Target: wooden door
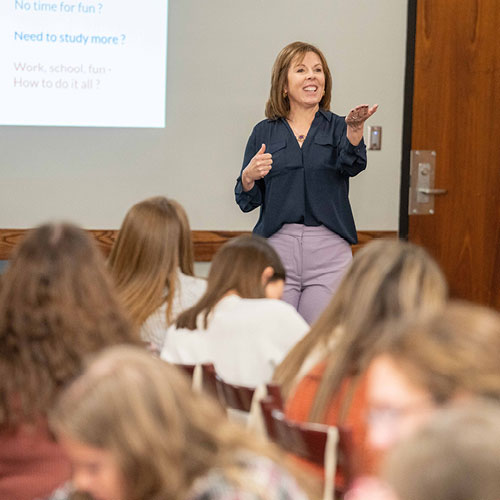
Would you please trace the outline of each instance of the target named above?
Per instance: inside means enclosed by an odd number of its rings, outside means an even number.
[[[411,124],[411,150],[436,150],[436,168],[435,187],[448,189],[447,195],[435,196],[435,215],[414,215],[407,218],[409,240],[424,246],[437,258],[449,281],[452,296],[467,299],[500,309],[500,0],[410,0],[410,23],[412,3],[416,14],[414,49],[413,105],[410,113],[404,114]],[[403,185],[408,176],[407,163],[409,152],[408,146],[403,154]],[[404,211],[408,212],[402,195],[401,221],[404,228]]]

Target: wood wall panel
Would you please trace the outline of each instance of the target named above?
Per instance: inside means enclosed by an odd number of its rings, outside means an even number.
[[[239,235],[248,233],[240,231],[196,231],[192,231],[195,254],[195,260],[198,262],[207,262],[211,261],[214,254],[220,246],[230,239]],[[22,239],[28,230],[26,229],[0,229],[0,260],[5,260],[9,259],[15,247]],[[105,256],[109,254],[110,249],[117,235],[118,230],[88,230]],[[378,238],[393,238],[397,237],[397,233],[393,231],[360,231],[358,234],[359,243],[352,248],[354,253],[362,246],[372,240]]]

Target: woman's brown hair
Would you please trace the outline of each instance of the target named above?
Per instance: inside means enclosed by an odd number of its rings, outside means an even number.
[[[120,299],[138,328],[157,309],[166,301],[166,321],[168,325],[171,321],[173,302],[177,286],[179,267],[184,274],[193,275],[193,254],[191,234],[186,213],[180,204],[164,197],[160,196],[147,199],[132,206],[126,215],[110,254],[108,264],[116,285]]]
[[[273,248],[261,237],[253,235],[244,235],[235,238],[226,243],[217,251],[212,262],[207,282],[207,288],[205,293],[193,307],[183,312],[176,321],[177,328],[186,328],[192,330],[197,329],[197,319],[199,314],[203,314],[204,328],[207,328],[207,320],[208,316],[215,306],[227,292],[233,291],[242,298],[265,298],[265,285],[262,281],[262,274],[267,267],[271,267],[274,273],[269,280],[285,279],[285,271],[279,257]]]
[[[288,71],[291,65],[295,61],[301,62],[307,52],[312,52],[318,55],[321,61],[325,77],[325,81],[324,94],[319,104],[319,108],[325,110],[330,110],[332,86],[332,77],[326,59],[321,51],[316,47],[310,44],[303,42],[297,41],[288,45],[281,50],[276,59],[272,71],[270,95],[265,107],[265,116],[270,119],[286,118],[290,111],[290,105],[288,97],[284,92],[287,83]]]
[[[17,249],[3,279],[0,294],[0,426],[10,426],[22,421],[33,420],[45,414],[60,389],[79,372],[84,357],[112,344],[138,342],[116,299],[103,259],[90,237],[82,230],[70,224],[47,224],[31,231]]]
[[[97,357],[82,376],[73,383],[63,394],[50,417],[51,427],[58,437],[69,438],[93,447],[110,451],[124,477],[126,498],[135,499],[184,499],[196,479],[204,477],[211,470],[238,484],[245,484],[245,457],[263,456],[280,461],[279,455],[271,446],[227,421],[220,407],[205,395],[191,391],[187,378],[174,367],[137,349],[119,347],[109,349]]]
[[[311,352],[316,349],[322,350],[327,364],[310,413],[310,421],[322,421],[331,399],[346,376],[359,374],[364,371],[373,354],[374,346],[378,338],[376,328],[381,322],[415,310],[432,311],[444,304],[447,294],[447,288],[444,276],[438,266],[425,250],[413,244],[397,240],[377,240],[367,245],[358,252],[332,300],[310,331],[290,352],[275,372],[274,380],[281,384],[284,395],[289,395],[298,371]]]

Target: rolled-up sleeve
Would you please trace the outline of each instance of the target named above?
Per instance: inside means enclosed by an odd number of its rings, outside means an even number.
[[[366,169],[367,163],[366,148],[363,138],[357,146],[352,145],[345,134],[343,134],[339,145],[340,147],[340,153],[338,159],[337,168],[344,174],[352,177]]]

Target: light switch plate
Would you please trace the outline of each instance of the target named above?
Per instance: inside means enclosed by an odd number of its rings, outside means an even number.
[[[368,150],[381,150],[382,134],[382,126],[368,126]]]

